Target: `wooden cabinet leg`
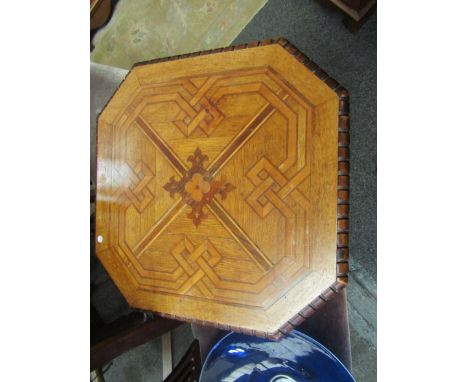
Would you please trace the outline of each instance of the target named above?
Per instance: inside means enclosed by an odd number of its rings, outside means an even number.
[[[350,32],[354,33],[358,31],[362,26],[376,10],[376,6],[371,7],[368,12],[358,21],[348,15],[345,15],[343,19],[343,23]]]
[[[363,18],[359,21],[357,21],[351,17],[346,15],[343,19],[343,23],[348,30],[353,33],[355,33],[360,29],[364,22]]]

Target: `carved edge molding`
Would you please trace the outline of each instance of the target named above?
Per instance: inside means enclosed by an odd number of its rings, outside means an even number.
[[[338,183],[337,200],[337,239],[336,262],[336,281],[297,314],[280,327],[277,331],[269,333],[200,320],[158,312],[159,316],[206,326],[211,326],[221,330],[232,331],[248,335],[277,340],[289,333],[302,323],[338,293],[348,285],[349,260],[349,228],[350,158],[349,150],[350,136],[349,131],[350,127],[349,114],[349,92],[286,39],[282,38],[260,40],[238,45],[169,57],[155,59],[134,64],[122,82],[102,110],[104,110],[115,95],[133,68],[139,66],[183,59],[193,57],[275,44],[280,45],[337,94],[339,98],[338,119],[338,170],[337,179]],[[145,311],[137,307],[136,310]]]
[[[267,335],[271,339],[279,339],[293,330],[319,309],[336,294],[346,287],[348,283],[349,263],[349,204],[350,182],[350,153],[349,146],[350,142],[349,97],[349,92],[343,87],[316,64],[308,58],[287,40],[282,37],[275,41],[284,48],[309,69],[337,94],[339,99],[338,116],[338,144],[337,205],[337,239],[336,262],[336,281],[296,315],[280,327],[278,331]]]

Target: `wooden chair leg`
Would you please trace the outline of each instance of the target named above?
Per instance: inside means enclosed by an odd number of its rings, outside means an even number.
[[[98,367],[100,368],[97,368],[91,372],[91,381],[94,382],[105,382],[105,380],[103,374],[102,368]]]
[[[177,366],[172,372],[163,382],[194,382],[198,381],[201,371],[202,366],[201,361],[199,344],[198,340],[194,340],[191,346]]]

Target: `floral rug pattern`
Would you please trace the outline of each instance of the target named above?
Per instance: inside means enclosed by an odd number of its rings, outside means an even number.
[[[265,4],[269,0],[120,0],[115,8],[112,18],[107,25],[97,32],[93,40],[94,48],[91,54],[91,61],[112,66],[129,69],[134,63],[147,60],[227,46],[232,42],[252,18]]]

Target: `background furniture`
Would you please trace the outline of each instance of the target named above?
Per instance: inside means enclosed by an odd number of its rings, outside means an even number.
[[[363,24],[367,19],[376,6],[378,0],[325,0],[329,2],[345,14],[343,21],[346,27],[352,32],[356,32]],[[324,0],[320,1],[324,4]]]
[[[93,30],[98,28],[105,24],[109,18],[111,11],[111,0],[90,0],[90,29]]]
[[[91,312],[91,334],[90,365],[91,371],[94,371],[98,381],[104,381],[103,367],[118,356],[136,347],[165,334],[181,324],[181,322],[158,317],[149,316],[140,312],[134,312],[127,316],[119,318],[111,324],[105,325],[99,318],[96,311],[92,307]],[[172,371],[172,364],[170,367],[171,373],[163,380],[166,382],[192,381],[196,382],[200,374],[202,364],[200,358],[200,354],[198,341],[196,339],[189,348],[177,366]]]
[[[127,316],[121,317],[109,324],[104,324],[104,322],[98,318],[96,310],[92,306],[91,313],[92,322],[91,329],[91,370],[102,367],[118,356],[137,346],[141,345],[166,333],[179,326],[181,322],[164,318],[148,316],[139,312],[133,312]]]

